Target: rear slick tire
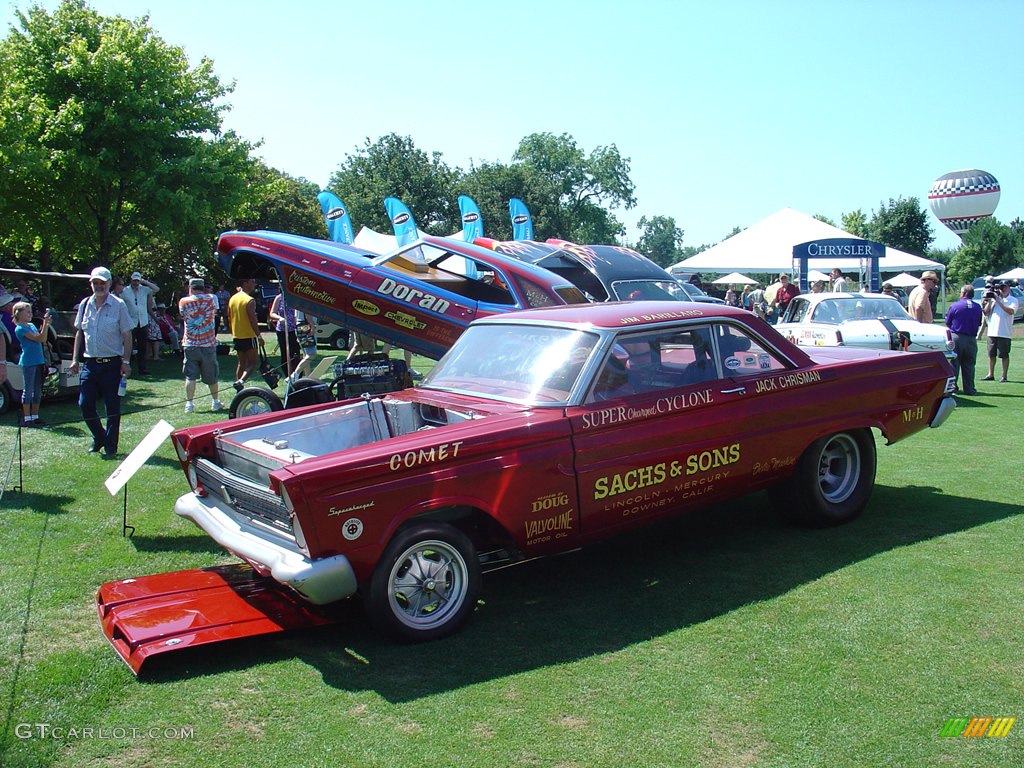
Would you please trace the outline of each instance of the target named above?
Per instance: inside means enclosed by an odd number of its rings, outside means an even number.
[[[850,522],[863,511],[873,490],[876,467],[875,443],[870,429],[858,429],[834,434],[815,441],[802,455],[792,476],[771,491],[772,498],[782,516],[794,523],[814,527],[827,527]]]

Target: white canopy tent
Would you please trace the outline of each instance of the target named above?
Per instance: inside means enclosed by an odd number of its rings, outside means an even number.
[[[1017,267],[997,276],[997,279],[1018,279],[1016,280],[1024,279],[1024,267]]]
[[[733,271],[748,273],[792,272],[793,268],[793,246],[814,240],[837,238],[854,238],[852,234],[791,208],[785,208],[712,247],[671,266],[668,271],[706,272],[723,274]],[[885,256],[879,260],[880,273],[930,269],[944,272],[943,264],[887,247]],[[827,272],[837,266],[844,271],[853,271],[849,260],[824,259],[809,259],[809,268]]]
[[[886,278],[884,282],[896,287],[915,287],[920,283],[920,278],[904,272],[892,278]]]
[[[715,280],[712,283],[717,284],[725,285],[732,284],[755,284],[757,281],[737,272],[733,272],[723,277]]]

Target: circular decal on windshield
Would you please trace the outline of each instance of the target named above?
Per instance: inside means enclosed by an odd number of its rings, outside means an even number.
[[[362,535],[364,527],[363,522],[357,518],[352,518],[344,523],[342,530],[343,535],[346,540],[352,541],[357,539]]]
[[[725,367],[731,370],[735,370],[741,366],[741,362],[736,356],[731,356],[724,361]]]

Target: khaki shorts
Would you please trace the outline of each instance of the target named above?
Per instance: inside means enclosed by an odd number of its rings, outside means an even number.
[[[183,351],[183,371],[185,379],[191,381],[201,380],[204,384],[211,385],[217,381],[219,373],[219,366],[216,354],[216,346],[204,347],[184,346]]]

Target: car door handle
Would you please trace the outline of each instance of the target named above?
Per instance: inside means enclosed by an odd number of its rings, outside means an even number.
[[[743,385],[735,388],[730,389],[720,390],[720,394],[726,394],[745,393],[746,389]]]

